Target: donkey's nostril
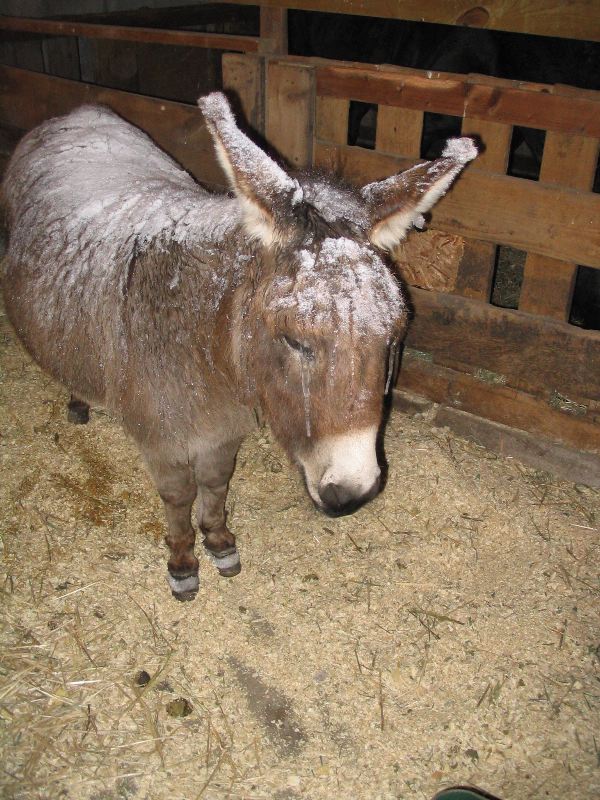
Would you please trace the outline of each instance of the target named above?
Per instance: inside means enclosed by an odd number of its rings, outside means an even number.
[[[340,510],[346,505],[353,500],[353,496],[347,489],[340,485],[333,483],[328,483],[319,492],[321,498],[325,505],[336,511]]]
[[[358,493],[342,485],[331,482],[327,484],[318,491],[324,507],[323,509],[328,515],[337,516],[351,513],[363,504],[371,499],[377,494],[379,487],[379,478],[377,478],[371,487],[367,492],[362,492]]]

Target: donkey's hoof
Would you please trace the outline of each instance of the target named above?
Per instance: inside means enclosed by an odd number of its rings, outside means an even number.
[[[241,570],[241,565],[239,556],[237,549],[221,554],[215,553],[205,548],[207,553],[216,567],[220,575],[224,577],[233,577],[239,574]]]
[[[82,401],[76,400],[72,400],[68,403],[67,412],[67,419],[69,423],[76,424],[86,424],[89,422],[90,414],[90,408],[88,404]]]
[[[174,576],[169,573],[167,579],[173,595],[177,600],[184,601],[193,600],[197,595],[199,588],[199,578],[197,574],[183,577],[178,577]]]
[[[172,596],[177,600],[181,602],[191,601],[195,599],[199,590],[184,591],[182,592],[177,592],[172,590]]]
[[[223,577],[233,577],[237,575],[241,572],[241,564],[238,558],[237,563],[229,567],[220,567],[217,563],[217,567],[219,574]]]

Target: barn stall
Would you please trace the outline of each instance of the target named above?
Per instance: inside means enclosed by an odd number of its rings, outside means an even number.
[[[474,783],[501,797],[593,796],[598,790],[598,693],[599,333],[571,324],[577,272],[600,268],[597,194],[591,191],[598,161],[599,93],[575,88],[286,55],[286,10],[275,2],[260,8],[216,6],[67,20],[3,18],[0,118],[8,145],[36,123],[88,101],[104,102],[145,130],[203,183],[225,186],[194,96],[222,85],[232,92],[248,124],[294,166],[321,165],[360,183],[387,176],[420,158],[425,113],[458,118],[463,132],[479,136],[486,149],[433,212],[428,232],[412,235],[395,259],[410,290],[414,316],[405,345],[385,444],[390,473],[384,493],[353,516],[329,521],[311,508],[301,483],[265,429],[257,431],[241,451],[229,499],[229,515],[242,551],[243,573],[226,582],[205,562],[197,601],[184,607],[171,599],[164,579],[163,510],[136,452],[115,422],[97,410],[87,428],[67,425],[65,391],[42,374],[21,349],[3,316],[2,409],[3,662],[0,689],[4,761],[0,781],[8,797],[390,797],[429,796],[444,786]],[[535,15],[535,3],[452,8],[432,2],[368,5],[368,13],[598,41],[598,11],[589,3],[558,5]],[[538,181],[508,173],[515,125],[546,132]],[[499,272],[499,250],[524,266],[517,309],[490,304]],[[377,104],[369,147],[347,144],[353,103]],[[364,14],[364,4],[329,4],[329,10]]]

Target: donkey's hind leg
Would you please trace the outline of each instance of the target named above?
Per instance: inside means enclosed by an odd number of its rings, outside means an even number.
[[[87,424],[89,421],[90,406],[85,402],[78,399],[75,395],[71,395],[70,400],[67,406],[67,421],[73,424]]]
[[[199,492],[197,507],[197,523],[204,536],[203,543],[206,551],[210,555],[220,574],[225,577],[231,577],[239,574],[241,567],[235,537],[226,526],[225,500],[227,495],[229,482],[235,466],[235,458],[242,440],[234,440],[209,451],[195,453],[194,469]]]
[[[160,459],[155,452],[151,455],[145,452],[146,461],[164,506],[167,523],[167,533],[165,541],[171,551],[168,563],[168,581],[174,597],[179,600],[192,600],[196,596],[199,586],[198,568],[200,564],[194,553],[195,533],[191,524],[191,510],[197,491],[192,471],[187,463],[169,463]]]

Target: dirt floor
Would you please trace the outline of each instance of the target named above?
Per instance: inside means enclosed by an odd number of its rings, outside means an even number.
[[[390,477],[383,495],[353,516],[330,521],[311,507],[298,477],[266,431],[257,432],[242,449],[229,498],[230,523],[237,536],[244,570],[227,581],[203,558],[200,595],[190,604],[175,602],[168,591],[161,504],[135,451],[116,423],[98,411],[86,427],[67,425],[64,391],[39,372],[19,347],[2,316],[0,439],[0,525],[3,547],[0,641],[0,795],[7,799],[144,800],[248,799],[429,798],[443,786],[474,783],[503,798],[589,799],[600,795],[600,686],[599,551],[600,493],[584,486],[561,483],[431,426],[427,419],[393,416],[385,438]]]

